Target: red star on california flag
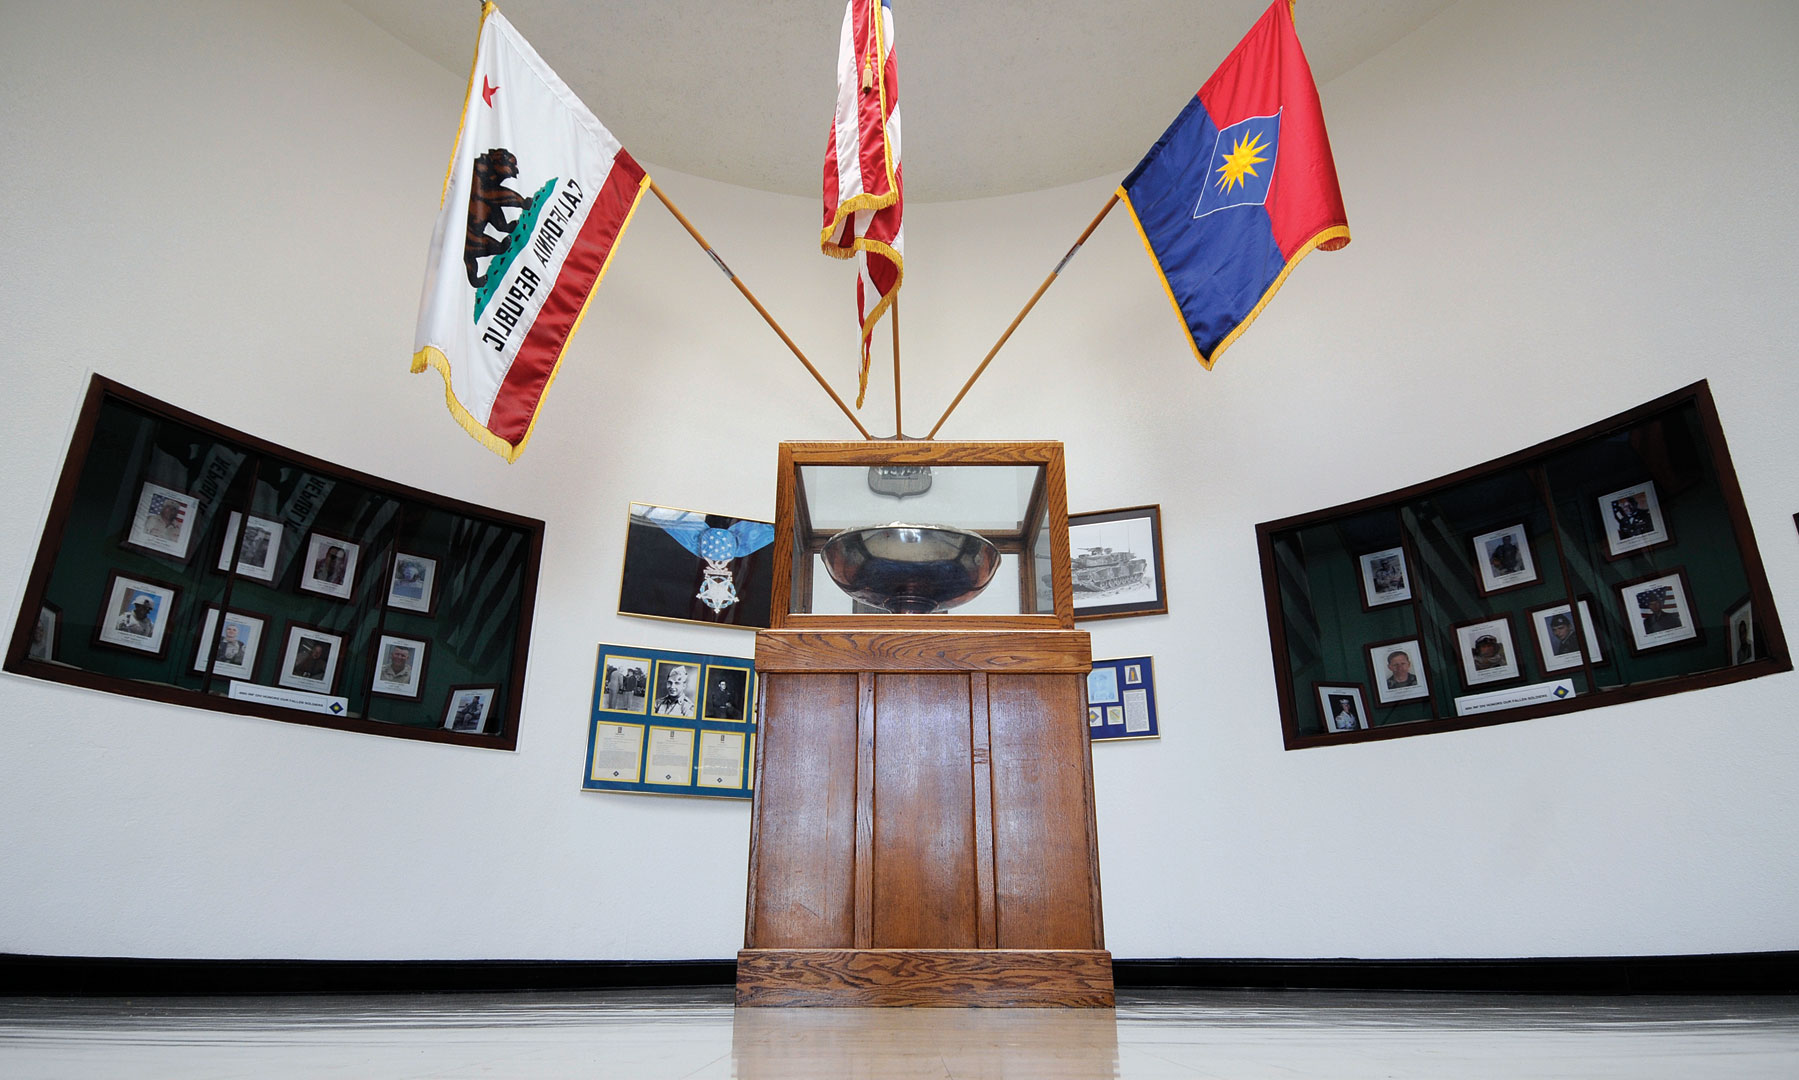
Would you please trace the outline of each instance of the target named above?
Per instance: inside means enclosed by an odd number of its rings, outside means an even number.
[[[493,103],[493,97],[500,87],[490,84],[486,75],[484,73],[482,96],[485,104],[491,108]]]

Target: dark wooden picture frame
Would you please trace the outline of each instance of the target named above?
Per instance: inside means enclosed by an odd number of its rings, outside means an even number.
[[[109,573],[94,627],[92,642],[96,647],[109,648],[151,657],[159,660],[167,656],[172,642],[170,633],[175,611],[183,590],[174,584],[113,568]],[[152,632],[144,635],[154,647],[146,648],[131,643],[118,635],[137,633],[122,626],[126,608],[120,604],[122,588],[125,592],[124,599],[131,600],[130,593],[153,593],[160,590],[168,595],[151,604]],[[135,612],[138,601],[132,601],[131,608]]]
[[[497,684],[459,684],[448,687],[443,711],[442,726],[446,730],[470,734],[480,734],[486,730],[488,721],[494,713],[500,691]],[[470,694],[487,694],[482,700],[478,721],[472,729],[460,724],[459,696]]]
[[[1369,712],[1363,686],[1358,683],[1315,681],[1313,685],[1313,700],[1323,732],[1328,736],[1339,736],[1370,729]],[[1353,701],[1357,724],[1356,728],[1338,728],[1334,726],[1334,717],[1330,703],[1346,697]]]
[[[1571,604],[1564,602],[1532,609],[1524,614],[1530,631],[1528,636],[1534,645],[1539,669],[1545,676],[1554,677],[1563,672],[1579,671],[1587,666],[1598,667],[1610,664],[1612,655],[1600,631],[1599,602],[1590,594],[1582,594]],[[1554,633],[1551,620],[1565,616],[1573,628],[1573,638],[1576,644],[1571,661],[1559,657],[1547,636]]]
[[[1464,687],[1471,691],[1478,691],[1514,682],[1525,677],[1524,659],[1519,651],[1513,622],[1509,613],[1500,613],[1454,624],[1450,629],[1453,650]],[[1486,669],[1480,668],[1480,645],[1491,637],[1497,647],[1503,647],[1506,663]],[[1504,671],[1508,669],[1509,673],[1482,678],[1480,674],[1483,670]],[[1504,631],[1504,641],[1500,642],[1493,632],[1494,627]]]
[[[126,537],[119,544],[123,548],[185,566],[195,555],[198,520],[197,508],[200,500],[194,494],[175,489],[148,479],[139,478],[137,495],[126,531]],[[149,526],[141,520],[155,505],[158,498],[165,498],[164,506],[178,500],[183,504],[182,518],[181,549],[179,553],[165,550],[154,545],[155,538],[149,534]],[[165,496],[175,496],[172,501]]]
[[[32,624],[33,628],[28,639],[27,657],[40,662],[55,662],[59,658],[62,623],[62,609],[55,604],[44,602],[39,605],[40,611],[38,618]]]
[[[228,514],[226,527],[220,541],[216,560],[213,565],[218,572],[235,574],[248,579],[271,584],[278,578],[282,538],[286,528],[285,523],[258,515],[231,510]],[[265,551],[268,557],[266,564],[254,564],[246,568],[242,555],[245,533],[252,525],[252,520],[272,527]]]
[[[1724,617],[1726,653],[1729,665],[1734,666],[1752,662],[1758,657],[1758,642],[1756,634],[1753,606],[1749,596],[1745,595],[1725,609]],[[1748,642],[1743,641],[1741,630],[1747,630]],[[1747,644],[1747,651],[1742,647]]]
[[[335,696],[343,678],[348,641],[344,634],[292,619],[284,627],[285,632],[281,637],[280,659],[276,673],[276,685],[289,689]],[[298,660],[297,651],[302,642],[295,640],[297,635],[311,635],[314,639],[331,638],[331,658],[327,666],[329,677],[321,680],[313,680],[295,673],[294,669]],[[323,681],[323,687],[288,680]]]
[[[1531,545],[1528,522],[1518,521],[1511,524],[1499,526],[1468,535],[1472,550],[1476,584],[1482,597],[1492,597],[1536,584],[1543,578]],[[1503,541],[1516,538],[1512,552],[1518,559],[1518,571],[1500,571],[1493,565]]]
[[[1434,698],[1428,675],[1428,660],[1422,635],[1415,634],[1391,640],[1366,644],[1363,650],[1377,706],[1392,707],[1418,701],[1433,702]],[[1385,654],[1404,651],[1410,662],[1415,687],[1406,687],[1404,696],[1387,697],[1386,684],[1390,677],[1390,665]]]
[[[361,569],[361,544],[325,531],[316,529],[309,532],[299,550],[296,572],[296,590],[347,603],[356,603],[356,578]],[[335,583],[315,572],[328,559],[333,546],[347,550],[347,563],[342,570],[342,580]]]
[[[1411,602],[1414,595],[1412,570],[1408,553],[1403,543],[1388,547],[1356,554],[1362,607],[1365,612],[1372,612],[1392,605]],[[1371,561],[1376,559],[1394,556],[1398,558],[1403,581],[1402,585],[1386,591],[1397,593],[1403,590],[1403,594],[1377,599],[1379,582],[1376,578],[1380,571]]]
[[[370,651],[369,676],[371,696],[400,700],[416,701],[421,699],[431,650],[429,641],[396,634],[377,634]],[[389,690],[382,687],[396,685],[394,680],[385,677],[383,654],[394,648],[411,648],[416,646],[408,669],[410,691]]]
[[[194,648],[194,657],[188,667],[197,674],[254,682],[256,670],[274,621],[266,614],[234,605],[228,610],[215,603],[204,603]],[[254,644],[246,645],[247,673],[241,676],[218,670],[217,646],[224,631],[224,621],[232,615],[260,623]]]
[[[1676,540],[1673,529],[1660,505],[1660,497],[1652,479],[1645,479],[1624,488],[1594,493],[1591,498],[1602,541],[1600,553],[1610,563],[1674,544]],[[1641,509],[1650,522],[1644,533],[1619,540],[1617,527],[1623,524],[1615,504],[1623,500],[1619,497],[1647,491],[1649,504]],[[1631,542],[1639,535],[1647,535],[1649,540],[1639,543]]]
[[[1132,616],[1166,614],[1168,610],[1160,508],[1158,504],[1139,506],[1068,515],[1071,558],[1071,581],[1074,587],[1074,617],[1077,621]],[[1127,570],[1139,561],[1154,576],[1150,584],[1151,597],[1145,599],[1083,605],[1083,594],[1100,591],[1089,586],[1116,579],[1115,566],[1123,565]],[[1112,523],[1139,521],[1146,523],[1140,528],[1132,531],[1146,537],[1151,551],[1145,556],[1131,549],[1124,552],[1125,561],[1121,564],[1111,562],[1119,553],[1104,544],[1082,547],[1078,531]]]
[[[432,557],[396,549],[393,553],[385,579],[383,604],[390,609],[430,617],[436,616],[437,607],[439,559]],[[402,596],[396,602],[396,593],[406,584],[401,581],[402,574],[409,566],[429,563],[429,569],[423,578],[419,597]]]
[[[1702,644],[1706,637],[1704,626],[1698,617],[1697,605],[1685,566],[1662,570],[1618,584],[1613,591],[1617,598],[1624,640],[1631,653],[1638,656],[1677,647],[1687,647]],[[1667,612],[1644,612],[1645,603],[1654,604],[1654,599],[1647,599],[1652,592],[1678,591],[1673,603],[1679,608],[1680,626],[1651,631],[1647,620],[1654,615]],[[1675,630],[1691,632],[1669,637]],[[1656,635],[1663,635],[1660,640],[1647,640]],[[1643,626],[1642,634],[1638,631],[1639,620]]]

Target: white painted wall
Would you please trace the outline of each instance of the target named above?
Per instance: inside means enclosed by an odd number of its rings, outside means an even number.
[[[1157,656],[1164,738],[1095,750],[1109,946],[1120,956],[1599,956],[1799,948],[1799,821],[1787,796],[1799,767],[1792,675],[1549,720],[1294,754],[1281,749],[1252,524],[1438,476],[1561,433],[1703,377],[1710,378],[1777,600],[1799,630],[1799,480],[1793,461],[1797,129],[1799,14],[1791,5],[1464,3],[1323,90],[1355,243],[1306,261],[1256,327],[1208,375],[1193,362],[1126,218],[1106,222],[943,431],[944,437],[1064,439],[1075,509],[1162,503],[1172,614],[1091,625],[1098,654]],[[509,467],[459,432],[443,409],[438,378],[406,373],[416,294],[462,83],[336,4],[11,4],[0,44],[0,100],[11,167],[0,184],[9,465],[0,475],[0,613],[13,617],[86,376],[93,370],[297,450],[549,522],[525,713],[516,754],[427,745],[187,710],[6,677],[0,684],[0,952],[167,957],[652,958],[729,956],[740,943],[748,807],[578,791],[595,643],[747,653],[749,635],[613,616],[628,500],[769,515],[776,441],[851,435],[829,403],[660,207],[647,203],[623,244],[521,463]],[[909,430],[921,432],[1106,195],[1113,178],[1014,198],[910,207],[904,337]],[[655,170],[662,183],[841,387],[852,372],[851,284],[842,265],[815,254],[816,206]],[[890,383],[877,368],[869,425],[890,428]]]

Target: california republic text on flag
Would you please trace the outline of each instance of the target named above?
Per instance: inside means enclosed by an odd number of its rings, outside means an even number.
[[[1275,0],[1118,189],[1162,277],[1167,295],[1185,324],[1196,356],[1206,368],[1249,326],[1299,261],[1314,249],[1334,250],[1348,244],[1350,237],[1318,94],[1291,19],[1291,0]]]
[[[415,338],[414,373],[435,366],[445,380],[448,408],[472,436],[510,461],[516,460],[530,437],[538,407],[649,179],[639,165],[489,2],[483,6],[479,39],[457,143],[446,180],[431,249]]]
[[[864,404],[870,361],[870,341],[874,325],[891,304],[903,279],[902,183],[896,65],[893,50],[893,22],[890,0],[847,0],[838,65],[838,98],[823,171],[823,252],[844,260],[860,255],[857,295],[862,348],[857,408]]]

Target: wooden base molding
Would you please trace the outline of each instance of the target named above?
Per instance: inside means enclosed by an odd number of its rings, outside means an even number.
[[[1106,950],[1068,949],[744,949],[738,955],[736,998],[737,1006],[936,1007],[1046,1007],[1111,1008],[1114,1003],[1112,960]]]

